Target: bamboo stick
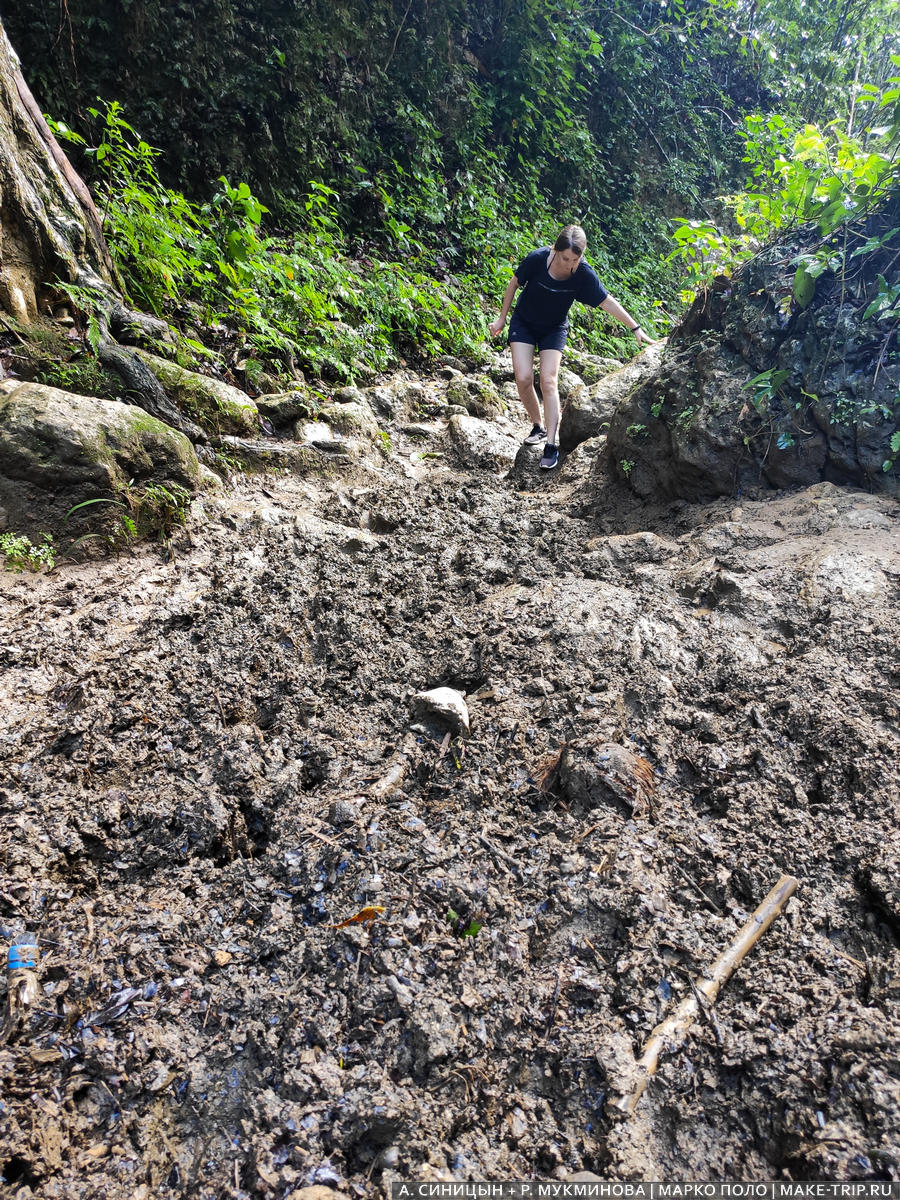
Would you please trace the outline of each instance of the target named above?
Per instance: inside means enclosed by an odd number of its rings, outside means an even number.
[[[791,875],[783,875],[748,920],[731,943],[716,959],[709,970],[695,980],[693,993],[683,1001],[674,1012],[653,1030],[636,1065],[642,1076],[630,1094],[617,1098],[614,1107],[628,1114],[633,1113],[650,1079],[657,1069],[659,1057],[662,1052],[676,1049],[685,1037],[700,1009],[701,995],[709,1005],[715,1002],[720,990],[743,959],[773,922],[798,887],[798,880]]]

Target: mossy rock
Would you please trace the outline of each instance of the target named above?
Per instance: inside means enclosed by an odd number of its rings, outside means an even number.
[[[565,360],[572,370],[576,372],[587,385],[593,385],[607,375],[620,369],[623,365],[621,361],[614,358],[596,355],[567,348],[565,355]]]
[[[0,382],[0,502],[14,515],[26,510],[45,525],[59,522],[65,510],[86,499],[115,499],[131,483],[176,484],[194,493],[200,485],[200,466],[190,441],[182,434],[138,408],[121,402],[80,396],[40,384],[8,380]]]
[[[203,428],[216,433],[230,433],[246,436],[256,434],[259,428],[259,414],[257,406],[251,398],[238,389],[219,380],[188,370],[174,363],[137,348],[136,352],[159,380],[172,400],[195,418]]]
[[[14,377],[86,396],[96,396],[111,400],[119,398],[122,392],[122,381],[118,376],[107,371],[94,356],[82,350],[80,340],[71,340],[65,327],[52,320],[42,318],[29,325],[21,325],[12,318],[6,317],[7,327],[19,335],[20,342],[10,350],[8,365]]]
[[[333,398],[335,402],[342,404],[356,403],[357,404],[363,404],[367,403],[364,393],[358,388],[354,386],[345,386],[334,392]]]
[[[259,413],[270,421],[275,427],[288,425],[299,417],[307,417],[312,410],[312,401],[305,387],[296,387],[291,390],[259,397],[256,402]]]
[[[494,383],[486,376],[465,375],[452,378],[448,384],[446,398],[448,404],[463,407],[470,415],[483,419],[494,419],[506,411],[506,405]]]
[[[378,440],[380,433],[378,422],[370,406],[365,401],[361,402],[335,403],[323,406],[317,415],[320,420],[345,437],[365,439],[374,442]]]

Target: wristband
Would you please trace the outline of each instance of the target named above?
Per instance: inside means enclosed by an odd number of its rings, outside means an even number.
[[[642,327],[641,325],[637,325],[633,327],[632,326],[631,332],[636,334],[637,332],[642,331]]]

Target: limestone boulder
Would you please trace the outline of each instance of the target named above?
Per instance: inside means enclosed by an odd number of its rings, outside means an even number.
[[[354,403],[357,404],[364,404],[367,402],[364,394],[357,386],[349,385],[336,390],[333,395],[333,401],[337,403],[344,404]]]
[[[366,440],[372,442],[378,440],[380,433],[378,421],[368,402],[363,398],[359,400],[350,400],[344,403],[338,402],[325,405],[320,409],[318,415],[321,422],[326,424],[346,438]]]
[[[200,465],[188,438],[139,408],[121,402],[80,396],[40,384],[6,380],[0,382],[0,504],[9,511],[10,526],[16,527],[26,515],[34,522],[55,523],[75,504],[87,499],[115,498],[130,483],[178,484],[193,493],[200,485]]]
[[[494,382],[486,376],[460,375],[450,380],[447,389],[446,397],[448,405],[456,405],[462,407],[472,416],[484,419],[492,419],[501,415],[506,407]]]
[[[731,278],[723,278],[697,300],[670,337],[669,349],[657,372],[640,383],[614,411],[608,434],[609,460],[642,498],[692,500],[765,488],[786,489],[813,486],[822,480],[900,496],[900,454],[896,449],[900,424],[900,362],[885,350],[891,334],[860,298],[875,296],[900,255],[900,235],[895,227],[880,239],[868,240],[865,225],[849,228],[843,250],[846,263],[854,263],[851,282],[838,268],[817,273],[801,303],[794,291],[797,262],[817,253],[820,243],[814,230],[804,229],[758,253]],[[870,221],[881,230],[897,223],[891,214],[873,214]]]
[[[498,386],[515,380],[509,350],[505,351],[493,354],[484,367],[484,373],[490,377]]]
[[[565,360],[572,370],[577,373],[586,385],[590,386],[597,383],[605,376],[620,369],[623,365],[620,360],[567,348],[565,352]]]
[[[566,366],[561,366],[558,377],[558,389],[560,400],[564,405],[581,397],[586,390],[586,384],[580,376]]]
[[[314,444],[333,441],[333,433],[330,426],[324,422],[301,419],[294,424],[293,434],[294,440],[306,444]]]
[[[499,471],[508,470],[514,463],[518,446],[514,439],[500,432],[495,425],[470,415],[452,415],[448,425],[448,432],[453,446],[462,464],[469,467]]]
[[[256,403],[259,413],[277,427],[287,425],[309,412],[311,407],[309,396],[304,386],[295,386],[291,390],[258,397]]]
[[[366,388],[361,396],[369,405],[380,420],[387,422],[406,419],[419,413],[425,405],[427,399],[424,387],[420,382],[400,376],[385,383]]]
[[[624,366],[606,374],[590,387],[584,386],[573,388],[566,398],[560,426],[559,442],[563,451],[569,451],[579,444],[604,432],[617,405],[644,380],[659,368],[665,343],[657,342]]]

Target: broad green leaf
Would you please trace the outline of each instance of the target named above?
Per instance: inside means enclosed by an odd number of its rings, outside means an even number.
[[[793,295],[802,308],[807,308],[815,295],[815,281],[805,266],[801,265],[796,269],[793,286]]]

